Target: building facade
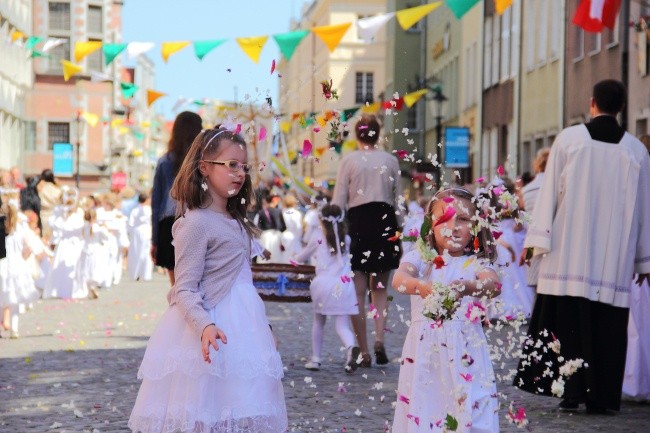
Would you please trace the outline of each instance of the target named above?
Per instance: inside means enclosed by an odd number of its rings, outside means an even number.
[[[650,5],[647,1],[644,6],[639,2],[631,2],[630,7],[630,20],[636,23],[634,28],[630,29],[629,74],[628,88],[634,90],[628,92],[629,96],[628,105],[628,131],[638,137],[650,133],[650,27]]]

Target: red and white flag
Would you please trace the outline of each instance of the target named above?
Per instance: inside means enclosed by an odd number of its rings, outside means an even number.
[[[614,30],[615,25],[621,0],[581,0],[574,16],[572,22],[589,32],[600,32],[606,27]]]

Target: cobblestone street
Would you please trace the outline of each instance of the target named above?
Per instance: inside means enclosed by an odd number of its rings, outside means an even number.
[[[96,301],[39,301],[31,312],[21,316],[21,338],[17,340],[0,339],[0,432],[129,432],[126,425],[139,385],[136,374],[148,337],[166,306],[165,296],[168,284],[165,278],[156,274],[154,281],[143,283],[124,282],[119,286],[101,293]],[[359,369],[353,376],[343,372],[343,355],[331,323],[327,323],[324,367],[318,372],[309,372],[302,367],[310,350],[311,305],[267,303],[267,313],[278,337],[286,371],[284,382],[291,432],[387,432],[391,424],[399,369],[398,360],[406,328],[402,320],[408,319],[408,299],[397,294],[391,308],[386,346],[392,361],[386,368]],[[557,400],[523,393],[502,382],[499,390],[506,394],[502,406],[513,400],[525,407],[530,421],[530,430],[537,432],[645,432],[650,421],[650,405],[625,402],[619,415],[587,416],[583,413],[571,415],[556,411]],[[507,423],[503,408],[500,415],[502,432],[515,432],[517,428]],[[511,361],[496,366],[501,373],[515,366]],[[505,338],[506,329],[490,339]]]

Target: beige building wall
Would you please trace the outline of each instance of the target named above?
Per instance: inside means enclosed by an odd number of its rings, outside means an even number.
[[[30,0],[1,0],[0,5],[0,47],[0,168],[8,168],[22,165],[23,153],[25,138],[25,96],[32,84],[32,60],[27,58],[27,53],[21,42],[10,43],[11,36],[15,31],[19,31],[27,35],[31,34],[32,5]]]
[[[376,101],[385,87],[385,49],[386,40],[385,31],[380,31],[373,43],[365,44],[358,36],[354,22],[336,49],[331,53],[327,47],[315,34],[309,33],[297,48],[290,61],[281,60],[279,70],[281,74],[279,96],[280,111],[290,117],[293,113],[314,113],[321,114],[328,110],[341,110],[359,105],[356,101],[356,73],[372,74],[372,98]],[[362,17],[384,13],[386,9],[385,2],[376,0],[353,0],[349,1],[329,0],[316,0],[304,7],[301,20],[292,23],[290,30],[309,29],[314,27],[353,22]],[[318,161],[312,158],[305,160],[299,158],[298,165],[291,168],[297,175],[324,181],[335,177],[339,155],[332,150],[327,150]],[[294,121],[290,132],[287,136],[287,145],[290,150],[301,150],[303,141],[307,138],[312,142],[314,149],[329,147],[327,136],[331,126],[320,127],[319,133],[314,131],[315,124],[303,129]],[[339,96],[338,100],[326,100],[322,93],[320,82],[330,79]]]
[[[628,94],[628,123],[627,127],[628,131],[638,137],[646,134],[650,134],[650,28],[645,31],[630,31],[629,73]],[[650,5],[644,6],[636,2],[630,3],[630,18],[637,21],[640,16],[650,17]]]
[[[460,84],[459,93],[459,126],[468,127],[470,131],[470,152],[471,170],[470,177],[474,179],[480,177],[480,149],[481,127],[480,123],[482,106],[481,101],[482,93],[481,89],[482,41],[483,5],[480,3],[462,17],[461,24]]]
[[[519,143],[520,147],[519,173],[531,170],[531,164],[537,151],[543,147],[550,147],[555,137],[563,126],[563,52],[565,27],[563,26],[565,5],[563,0],[550,0],[546,1],[528,1],[522,3],[522,46],[520,124]]]

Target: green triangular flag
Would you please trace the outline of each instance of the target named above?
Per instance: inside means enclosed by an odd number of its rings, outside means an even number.
[[[299,44],[309,32],[308,30],[298,30],[292,32],[280,34],[273,35],[273,36],[281,51],[287,61],[291,58],[295,50]]]
[[[25,44],[25,48],[30,50],[34,48],[43,38],[41,37],[34,36],[30,36],[27,40]]]
[[[105,64],[108,65],[114,60],[116,56],[120,54],[129,44],[123,43],[104,43],[102,46],[105,58]]]
[[[461,19],[463,15],[469,11],[473,6],[479,2],[479,0],[447,0],[447,5],[455,15],[457,19]]]
[[[197,99],[197,100],[192,101],[192,103],[198,106],[204,106],[208,104],[204,101],[200,100]]]
[[[193,42],[195,54],[200,60],[212,50],[219,46],[227,40],[225,39],[221,39],[219,40],[197,41]]]
[[[33,50],[30,55],[31,58],[36,58],[45,56],[45,54],[44,53]]]
[[[361,107],[353,107],[355,108],[344,109],[341,114],[341,119],[342,121],[346,121],[352,118],[360,108]]]
[[[123,97],[126,99],[128,99],[134,96],[135,92],[138,90],[138,86],[132,83],[122,82],[121,81],[120,85]]]
[[[142,141],[145,137],[145,135],[143,132],[137,131],[133,131],[132,134],[138,141]]]

